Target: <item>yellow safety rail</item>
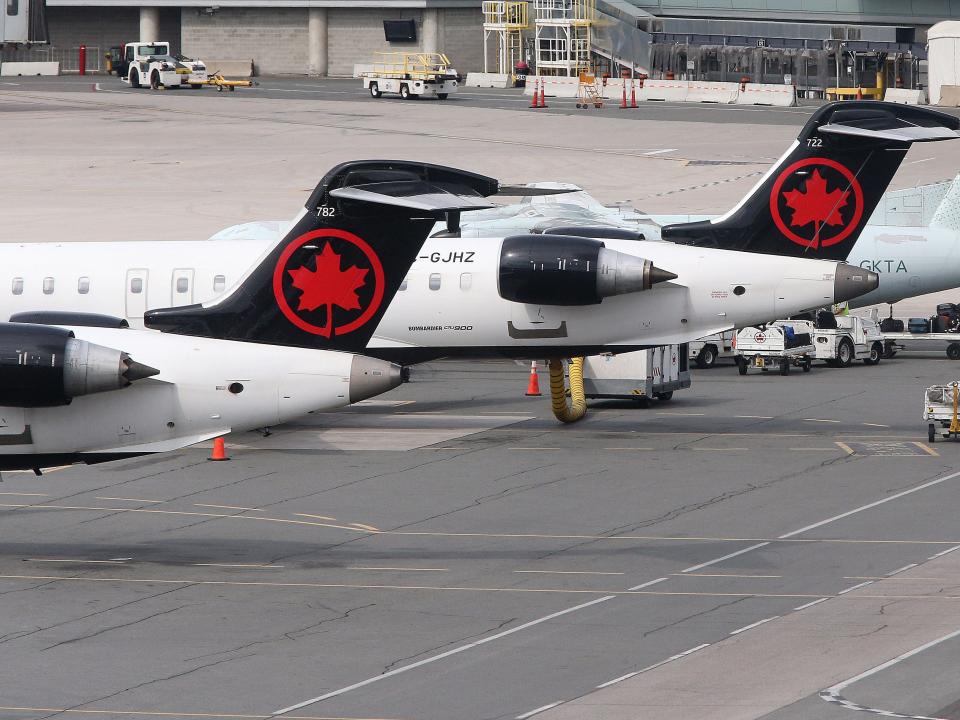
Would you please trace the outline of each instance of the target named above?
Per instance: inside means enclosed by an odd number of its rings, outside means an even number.
[[[509,0],[485,0],[482,5],[485,26],[495,26],[499,29],[516,30],[529,28],[529,2],[517,2]]]
[[[394,77],[402,79],[431,79],[437,76],[445,77],[450,69],[450,61],[444,53],[411,53],[390,52],[375,54],[379,57],[373,64],[372,74],[381,77]]]

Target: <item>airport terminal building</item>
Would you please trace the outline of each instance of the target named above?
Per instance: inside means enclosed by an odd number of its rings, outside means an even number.
[[[502,1],[464,0],[216,0],[156,0],[148,4],[134,0],[46,0],[50,45],[65,55],[84,43],[97,63],[107,49],[135,39],[169,40],[176,51],[203,59],[252,60],[256,73],[350,76],[357,64],[371,63],[376,51],[445,52],[459,72],[497,71],[496,21],[522,4],[527,32],[519,31],[512,57],[521,56],[545,74],[574,74],[586,65],[615,75],[624,69],[657,77],[796,84],[800,91],[837,87],[924,86],[927,31],[936,22],[960,17],[960,7],[946,0],[561,0]],[[384,21],[406,21],[410,34],[388,40]],[[581,58],[568,61],[578,51]]]

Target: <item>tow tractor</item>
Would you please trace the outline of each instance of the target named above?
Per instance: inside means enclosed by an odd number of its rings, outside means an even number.
[[[441,100],[446,100],[450,94],[456,92],[458,84],[458,75],[456,70],[451,67],[448,57],[441,53],[412,53],[390,52],[378,54],[371,71],[362,74],[363,86],[373,98],[379,98],[386,92],[399,94],[403,99],[417,98],[421,96],[434,96]]]
[[[736,330],[728,330],[723,332],[704,337],[688,344],[690,358],[694,361],[698,368],[705,369],[714,367],[718,359],[734,357]]]
[[[742,329],[736,335],[735,361],[740,375],[746,375],[750,366],[766,372],[770,367],[778,367],[780,375],[788,375],[791,367],[799,367],[805,372],[809,372],[816,354],[816,349],[812,340],[814,330],[812,322],[804,320],[796,321],[778,321],[767,326],[753,326]]]
[[[156,90],[162,88],[177,88],[183,85],[198,88],[207,82],[208,76],[205,64],[201,61],[182,57],[171,56],[169,42],[150,42],[138,41],[124,45],[123,60],[119,63],[118,72],[125,67],[125,72],[120,78],[135,88],[148,86]]]
[[[876,365],[884,355],[884,337],[875,319],[853,316],[834,316],[830,311],[819,311],[814,329],[814,344],[816,348],[816,358],[822,360],[834,367],[849,367],[854,360],[861,360],[868,365]]]
[[[958,404],[960,404],[960,390],[957,380],[948,385],[936,385],[926,388],[924,395],[924,406],[923,419],[928,422],[928,442],[935,442],[938,426],[943,437],[957,439],[960,435],[960,420],[958,420]]]

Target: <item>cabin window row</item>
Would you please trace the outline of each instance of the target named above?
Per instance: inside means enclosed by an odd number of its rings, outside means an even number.
[[[23,277],[13,277],[11,284],[11,295],[20,295],[24,294],[25,282]],[[77,293],[82,295],[89,294],[91,286],[90,278],[86,276],[80,276],[77,282]],[[44,277],[40,286],[44,295],[52,295],[55,291],[55,277]],[[140,294],[144,292],[144,278],[135,277],[130,279],[129,292],[135,294]],[[176,279],[175,287],[177,294],[185,294],[189,292],[190,286],[190,280],[186,277],[180,277]],[[213,292],[221,292],[225,289],[226,279],[224,275],[216,275],[213,280]]]
[[[433,291],[438,291],[441,287],[442,281],[442,277],[441,273],[431,273],[428,278],[428,288]],[[459,286],[461,290],[466,291],[472,288],[472,273],[462,273],[459,278]],[[404,291],[408,289],[408,278],[405,278],[397,290]]]

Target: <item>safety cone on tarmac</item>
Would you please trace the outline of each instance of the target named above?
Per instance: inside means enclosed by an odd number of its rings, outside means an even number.
[[[862,87],[858,85],[857,90],[856,99],[859,100],[863,100],[863,96]]]
[[[223,437],[217,437],[214,441],[212,452],[209,458],[210,461],[224,461],[229,460],[225,451],[225,442]]]
[[[622,82],[622,97],[621,102],[619,108],[622,109],[628,109],[627,99],[626,92],[626,82],[624,79]]]
[[[532,109],[537,109],[540,107],[539,102],[539,85],[540,81],[538,77],[534,83],[534,85],[531,103],[529,107]]]
[[[531,361],[531,368],[526,396],[540,396],[541,392],[539,386],[538,374],[536,361]]]
[[[636,97],[636,88],[632,79],[631,80],[631,93],[630,108],[634,109],[638,108]]]
[[[540,108],[546,108],[548,107],[545,100],[545,80],[541,78],[540,85]]]

